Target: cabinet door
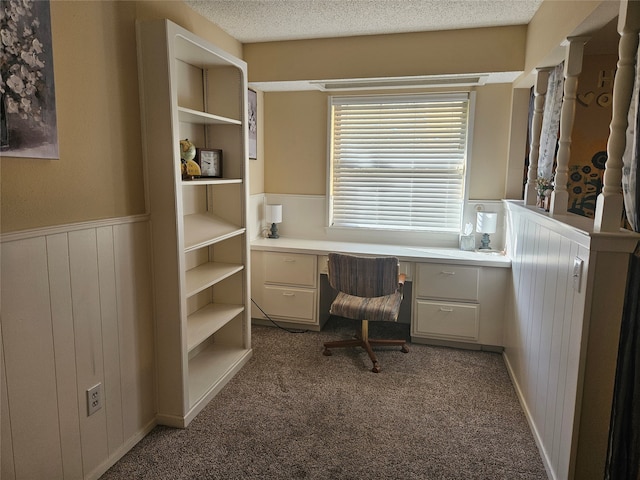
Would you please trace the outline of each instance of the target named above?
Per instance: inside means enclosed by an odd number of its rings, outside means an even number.
[[[479,328],[479,305],[473,304],[463,304],[436,302],[417,299],[416,304],[416,310],[411,335],[427,337],[442,338],[461,341],[477,341]]]

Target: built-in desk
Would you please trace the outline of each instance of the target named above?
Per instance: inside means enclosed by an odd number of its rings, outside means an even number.
[[[334,252],[361,255],[389,255],[399,258],[401,272],[407,274],[408,300],[404,306],[406,321],[411,323],[411,340],[415,342],[453,345],[467,348],[502,347],[503,325],[507,284],[511,263],[509,258],[497,252],[485,253],[464,251],[454,248],[431,248],[287,238],[259,239],[251,242],[252,298],[269,316],[283,325],[320,330],[328,318],[328,312],[333,296],[326,279],[328,252]],[[260,310],[253,305],[252,316],[258,323],[266,319]]]

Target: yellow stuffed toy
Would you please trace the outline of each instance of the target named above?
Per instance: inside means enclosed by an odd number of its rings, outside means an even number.
[[[196,153],[196,148],[194,144],[187,139],[180,141],[181,170],[183,178],[190,178],[201,176],[201,171],[200,167],[194,160]]]

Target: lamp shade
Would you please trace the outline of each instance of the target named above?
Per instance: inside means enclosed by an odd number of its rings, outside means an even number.
[[[496,232],[497,224],[497,213],[491,212],[477,212],[476,225],[476,231],[480,233],[484,233],[491,234]]]
[[[266,221],[269,223],[282,223],[282,204],[270,204],[266,206]]]

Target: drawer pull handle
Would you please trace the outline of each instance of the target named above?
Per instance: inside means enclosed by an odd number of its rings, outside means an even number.
[[[448,313],[453,312],[453,308],[449,308],[441,307],[438,309],[443,312],[447,312]]]
[[[284,262],[289,263],[295,263],[296,260],[292,258],[286,258],[285,257]]]
[[[292,292],[283,292],[282,295],[285,296],[292,297],[296,295]]]
[[[454,271],[441,271],[440,273],[444,275],[448,275],[452,276],[456,274],[455,273]]]

